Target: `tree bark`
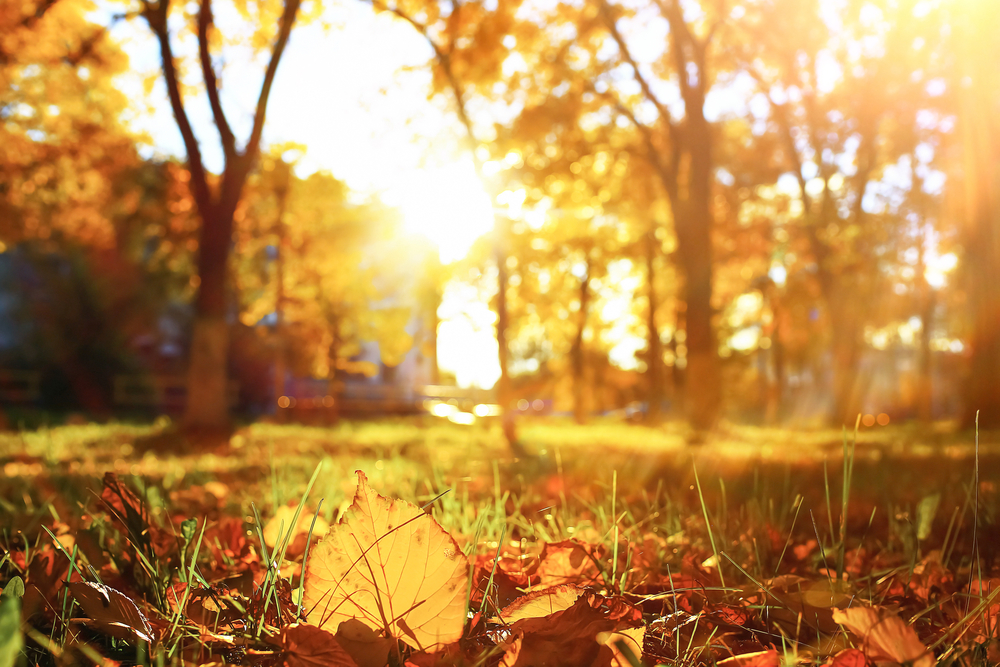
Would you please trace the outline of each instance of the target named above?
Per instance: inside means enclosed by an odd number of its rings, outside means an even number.
[[[962,421],[964,427],[971,428],[978,424],[980,428],[1000,428],[1000,391],[997,387],[997,379],[1000,375],[1000,170],[996,167],[1000,156],[1000,131],[997,127],[990,98],[992,91],[983,90],[985,82],[984,63],[970,63],[973,85],[963,87],[963,126],[964,172],[967,225],[965,232],[966,275],[973,326],[970,342],[969,372]]]
[[[519,453],[515,414],[512,404],[513,398],[508,365],[509,354],[507,336],[507,330],[509,326],[509,318],[507,304],[507,290],[509,285],[507,242],[508,221],[503,216],[496,216],[497,240],[496,244],[497,282],[497,311],[496,334],[500,375],[497,385],[497,399],[500,406],[502,430],[509,445],[515,453]]]
[[[916,369],[917,379],[916,402],[916,415],[918,420],[925,423],[933,422],[933,398],[932,355],[930,344],[933,327],[934,312],[936,308],[936,296],[933,290],[924,277],[924,263],[922,258],[918,265],[921,289],[921,307],[920,311],[921,327],[918,343]]]
[[[715,426],[721,406],[721,380],[716,335],[713,323],[712,293],[713,289],[712,270],[713,265],[711,236],[713,217],[711,209],[712,151],[709,125],[703,114],[703,105],[689,110],[688,127],[689,163],[687,197],[677,200],[673,208],[678,237],[678,253],[684,273],[684,292],[686,304],[686,335],[687,356],[685,396],[688,420],[695,429],[704,430]]]
[[[668,0],[657,3],[670,28],[670,49],[684,106],[684,118],[675,122],[669,110],[657,96],[636,62],[616,25],[616,15],[605,1],[600,6],[606,25],[624,60],[631,68],[645,99],[655,107],[670,142],[669,151],[663,151],[650,128],[644,124],[619,100],[615,106],[639,131],[647,148],[648,156],[661,180],[669,199],[677,237],[677,251],[684,280],[683,297],[687,307],[687,355],[685,399],[687,419],[697,431],[711,429],[716,424],[721,407],[721,380],[716,335],[713,324],[712,291],[712,209],[713,153],[710,123],[704,114],[709,74],[706,55],[712,35],[700,39],[691,31],[678,1]]]
[[[224,318],[197,315],[194,322],[188,377],[188,391],[184,422],[185,427],[197,430],[213,430],[228,425],[228,376],[226,372],[228,357],[229,328]]]
[[[663,351],[658,327],[656,323],[656,316],[658,305],[658,297],[655,284],[656,276],[655,264],[657,241],[655,234],[655,229],[650,228],[646,236],[647,315],[647,349],[648,355],[646,376],[648,381],[647,392],[647,398],[648,408],[646,417],[648,422],[652,424],[658,423],[661,418],[661,407],[663,400],[663,381],[662,377],[663,361]]]
[[[189,361],[187,399],[183,421],[184,427],[193,430],[213,430],[226,429],[230,426],[228,391],[228,356],[229,328],[226,318],[226,298],[230,241],[232,232],[234,203],[229,211],[223,206],[213,206],[208,210],[215,209],[215,214],[204,215],[198,257],[199,290],[195,305],[195,317]]]

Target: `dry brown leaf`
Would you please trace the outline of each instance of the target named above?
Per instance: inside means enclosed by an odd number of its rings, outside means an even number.
[[[570,606],[548,615],[523,618],[510,625],[511,636],[505,647],[505,654],[501,662],[502,667],[609,667],[622,665],[623,657],[619,651],[606,643],[616,634],[641,626],[641,611],[621,598],[606,598],[590,591],[584,591]],[[635,637],[628,637],[626,642],[634,641]]]
[[[310,554],[306,573],[305,600],[309,623],[334,631],[346,620],[355,619],[421,650],[430,650],[459,640],[464,626],[468,563],[457,543],[432,517],[410,503],[382,497],[369,487],[366,476],[359,471],[355,500],[337,524]]]
[[[348,653],[359,667],[386,667],[389,654],[399,644],[395,639],[383,637],[368,626],[355,618],[341,623],[336,635],[337,640]]]
[[[153,642],[153,631],[149,623],[137,606],[129,597],[110,587],[90,582],[80,581],[67,584],[77,602],[90,619],[97,630],[111,636],[131,641],[139,640],[149,642]]]
[[[538,577],[540,586],[547,587],[568,584],[587,585],[601,583],[601,574],[595,562],[595,547],[572,539],[546,544],[540,554],[538,566],[533,574]]]
[[[936,663],[935,657],[920,640],[915,631],[894,613],[884,609],[861,607],[853,607],[843,610],[833,609],[833,619],[846,627],[863,641],[861,649],[873,662],[909,663],[912,667],[933,667]]]
[[[357,667],[353,659],[341,646],[333,635],[325,630],[306,624],[294,624],[283,629],[279,638],[279,644],[284,651],[283,667]]]

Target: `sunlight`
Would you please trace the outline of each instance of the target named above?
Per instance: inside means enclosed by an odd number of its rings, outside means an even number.
[[[409,231],[424,236],[438,248],[441,262],[447,264],[464,258],[474,242],[493,227],[491,203],[476,175],[469,159],[448,164],[420,170],[404,181],[393,184],[386,192],[383,198],[390,205],[398,206],[402,210],[404,227]]]
[[[496,314],[491,311],[488,304],[479,299],[475,288],[466,284],[454,283],[446,287],[439,313],[440,321],[438,332],[438,361],[442,370],[454,374],[456,384],[461,387],[489,388],[494,386],[500,375],[497,344],[495,334]]]

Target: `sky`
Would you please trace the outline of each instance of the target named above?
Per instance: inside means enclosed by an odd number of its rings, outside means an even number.
[[[474,240],[492,229],[492,205],[476,175],[471,158],[461,148],[458,122],[444,99],[429,99],[431,50],[411,27],[386,15],[376,16],[368,5],[350,0],[329,6],[320,22],[298,27],[293,33],[278,70],[268,110],[263,143],[273,145],[292,141],[307,147],[298,171],[300,176],[322,169],[345,181],[360,197],[377,193],[385,203],[400,208],[405,228],[434,241],[445,264],[464,257]],[[486,304],[475,302],[465,290],[448,290],[440,311],[438,358],[442,371],[454,373],[460,386],[491,387],[500,375],[492,323],[496,320]],[[159,68],[156,45],[143,21],[120,22],[114,30],[130,57],[131,70],[119,83],[137,108],[130,124],[152,138],[146,154],[183,156],[183,145],[171,113],[162,81],[158,79],[147,95],[145,80]],[[265,63],[253,61],[248,49],[227,48],[221,77],[223,104],[237,137],[247,137]],[[190,104],[189,112],[210,169],[219,170],[223,159],[204,95]],[[239,23],[227,16],[225,5],[216,4],[216,21],[228,38],[239,36],[227,27]],[[185,53],[185,46],[178,44],[177,53]],[[201,85],[193,76],[189,83]]]

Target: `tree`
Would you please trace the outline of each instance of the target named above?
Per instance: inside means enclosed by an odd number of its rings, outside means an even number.
[[[1000,54],[994,30],[1000,21],[1000,7],[997,3],[963,1],[949,6],[945,21],[951,28],[951,39],[947,43],[952,53],[949,101],[958,115],[962,164],[956,175],[961,181],[961,211],[965,244],[965,275],[972,321],[970,369],[965,395],[963,426],[1000,427],[1000,393],[997,389],[996,379],[1000,370],[1000,276],[1000,129],[997,120],[1000,109],[1000,77],[994,64]]]
[[[326,378],[331,382],[331,395],[340,373],[376,373],[371,363],[353,361],[364,342],[378,342],[383,363],[395,367],[414,343],[406,327],[413,314],[403,295],[412,278],[411,268],[422,263],[422,255],[410,240],[399,234],[399,214],[374,200],[363,204],[353,204],[348,187],[328,173],[317,172],[303,179],[295,175],[281,158],[281,146],[261,158],[259,169],[249,178],[244,196],[236,212],[234,272],[239,290],[241,320],[248,326],[274,322],[273,343],[279,355],[287,350],[288,367],[299,375]]]
[[[491,9],[486,2],[478,0],[464,3],[454,0],[447,6],[427,1],[386,3],[382,0],[370,0],[376,11],[390,12],[412,26],[427,42],[433,53],[433,65],[436,91],[443,91],[453,101],[477,175],[494,202],[499,192],[491,184],[484,167],[484,154],[488,152],[469,109],[470,91],[485,92],[501,77],[503,60],[512,52],[508,39],[516,26],[515,17],[521,2],[502,2]],[[497,272],[497,290],[496,295],[498,358],[501,373],[497,390],[505,436],[514,453],[523,454],[517,438],[513,412],[510,405],[512,398],[509,367],[508,262],[510,241],[509,218],[498,214],[495,218],[494,243]]]
[[[114,247],[115,237],[108,213],[115,196],[113,184],[138,161],[133,140],[118,118],[127,107],[127,99],[114,85],[114,77],[127,68],[127,58],[108,35],[106,29],[87,20],[88,4],[77,0],[31,0],[0,5],[0,163],[0,244],[12,245],[26,239],[46,239],[62,236],[96,247]]]
[[[637,61],[619,25],[626,18],[623,9],[600,0],[597,11],[603,25],[618,48],[618,64],[627,65],[641,92],[639,100],[655,109],[655,119],[643,122],[634,106],[630,106],[608,86],[606,93],[621,115],[633,124],[646,143],[646,156],[654,168],[669,199],[677,242],[677,256],[683,278],[687,350],[686,397],[688,419],[696,429],[713,427],[721,407],[721,382],[716,331],[713,323],[712,256],[714,157],[712,124],[705,113],[706,98],[713,81],[711,49],[726,18],[723,7],[701,5],[697,20],[689,21],[678,0],[665,0],[654,4],[669,28],[669,50],[657,64],[664,69],[671,62],[683,105],[683,116],[673,113],[654,88],[649,71]]]
[[[752,76],[769,102],[773,129],[781,147],[779,151],[797,184],[801,219],[798,226],[808,243],[808,251],[824,303],[829,333],[832,406],[828,417],[835,426],[853,422],[861,410],[863,381],[858,372],[864,344],[863,333],[876,290],[878,254],[885,234],[884,226],[899,222],[872,213],[871,200],[885,168],[913,149],[915,117],[924,98],[924,83],[910,75],[918,56],[912,46],[928,21],[918,21],[907,7],[887,3],[869,6],[879,12],[877,21],[865,18],[859,6],[845,5],[835,30],[818,5],[782,0],[757,6],[759,12],[740,24],[747,33],[731,50],[743,70]],[[825,58],[834,56],[838,72],[824,74],[820,71]]]
[[[244,187],[258,157],[272,84],[298,14],[302,0],[285,0],[280,5],[264,2],[258,3],[256,43],[270,43],[269,58],[254,112],[250,135],[241,149],[220,100],[220,82],[211,48],[221,37],[214,24],[211,0],[200,0],[194,26],[198,47],[198,62],[224,158],[224,167],[218,178],[212,177],[205,165],[201,146],[189,118],[178,60],[175,55],[169,24],[173,6],[169,0],[139,0],[142,15],[158,42],[161,68],[173,114],[184,143],[190,177],[189,186],[201,221],[197,265],[198,286],[189,367],[188,392],[184,421],[187,428],[216,430],[228,425],[227,376],[228,328],[226,320],[227,298],[227,277],[234,218]]]

